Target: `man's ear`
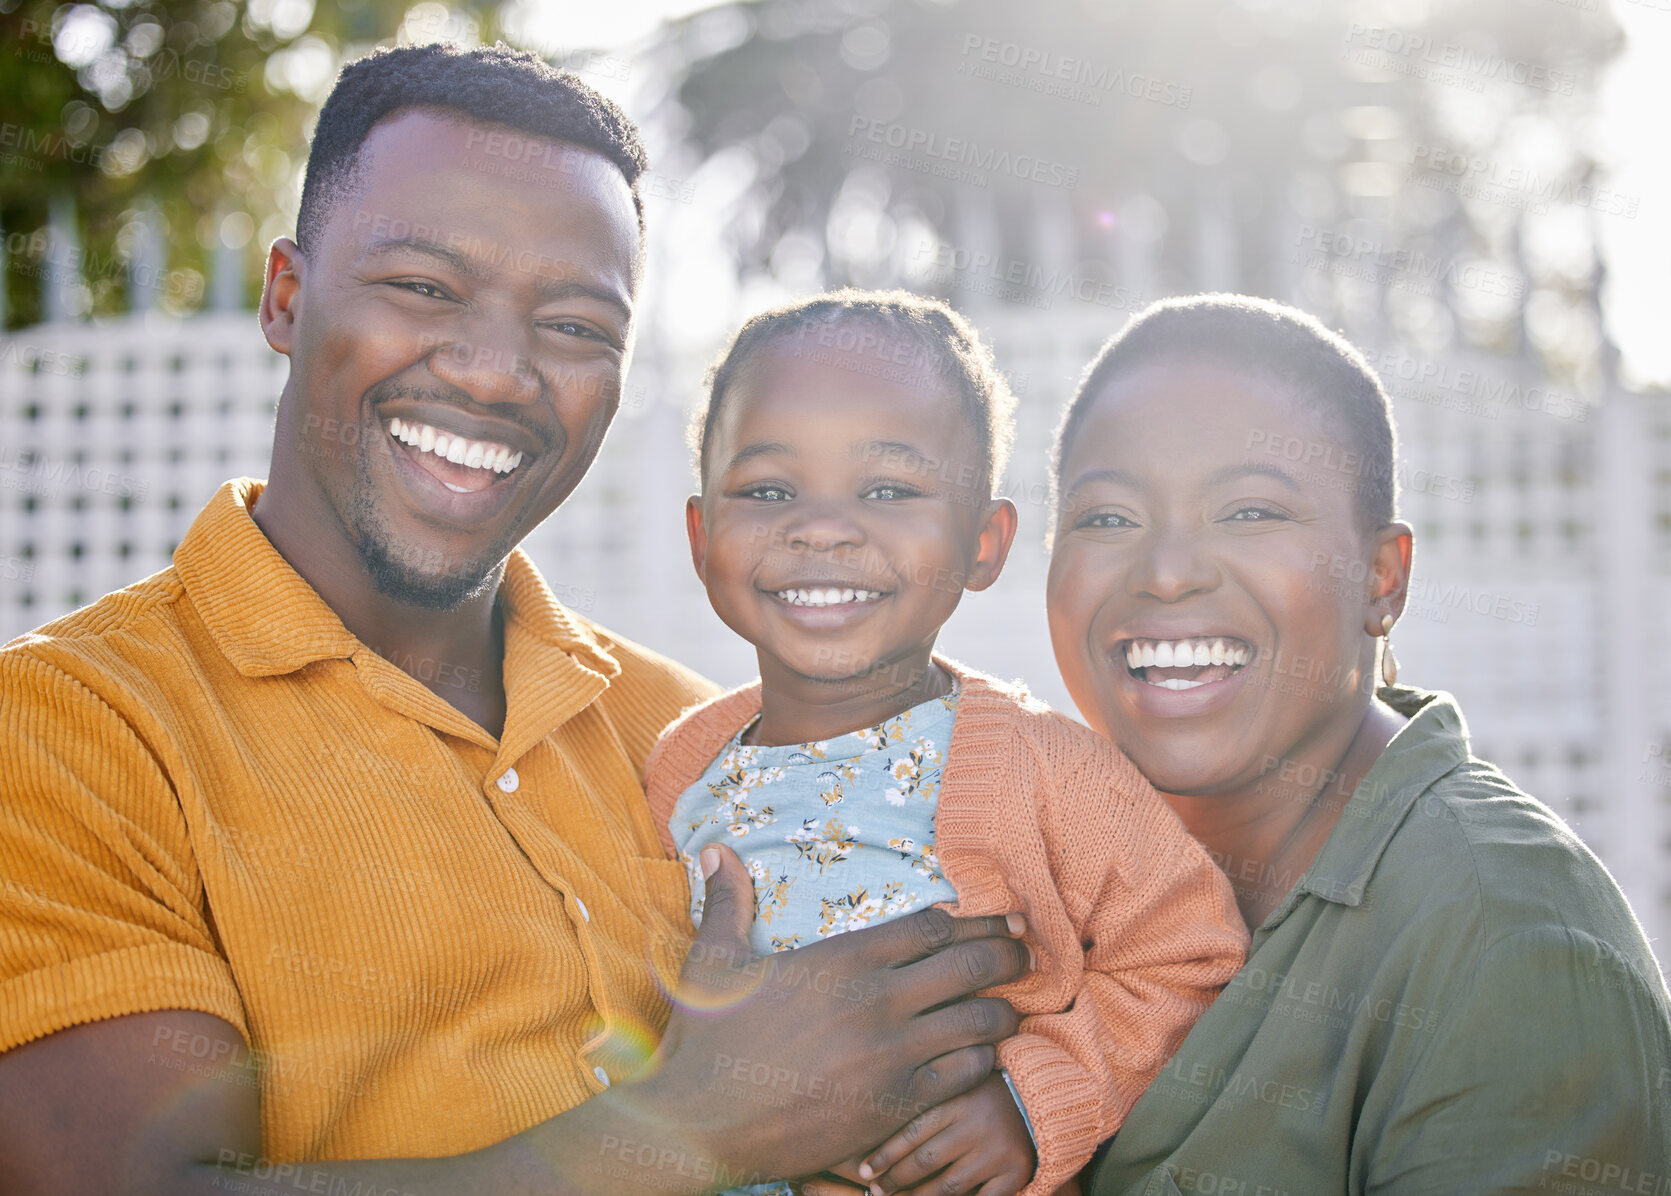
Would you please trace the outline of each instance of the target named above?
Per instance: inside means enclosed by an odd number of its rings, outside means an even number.
[[[259,316],[266,340],[275,351],[288,356],[294,346],[295,327],[301,300],[301,281],[305,263],[298,245],[290,238],[278,238],[269,250]]]
[[[1393,521],[1376,533],[1376,540],[1371,562],[1373,588],[1370,597],[1374,614],[1373,622],[1378,622],[1381,615],[1390,614],[1395,622],[1402,616],[1407,599],[1413,553],[1413,533],[1408,524]]]
[[[693,565],[698,578],[705,583],[706,533],[703,521],[700,495],[694,495],[687,498],[686,511],[686,521]]]
[[[1012,501],[1006,498],[993,500],[989,503],[980,532],[977,554],[965,583],[965,588],[971,591],[984,590],[996,581],[1006,561],[1017,529],[1018,519],[1017,509]]]

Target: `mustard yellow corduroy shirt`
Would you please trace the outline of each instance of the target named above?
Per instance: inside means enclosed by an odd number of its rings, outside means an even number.
[[[246,479],[226,484],[198,517],[167,570],[0,648],[0,1051],[83,1022],[165,1008],[209,1012],[239,1027],[249,1046],[245,1060],[202,1059],[189,1041],[158,1044],[157,1066],[238,1068],[260,1085],[265,1153],[277,1160],[449,1155],[488,1145],[584,1101],[658,1038],[668,1011],[658,980],[675,973],[689,939],[684,866],[665,858],[642,796],[642,766],[659,732],[683,708],[714,692],[701,678],[564,610],[520,552],[504,573],[506,728],[499,741],[355,637],[270,544],[248,514],[261,485]]]

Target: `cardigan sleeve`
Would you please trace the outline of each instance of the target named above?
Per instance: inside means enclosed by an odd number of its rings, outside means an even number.
[[[760,711],[760,687],[759,680],[715,696],[687,709],[665,728],[651,750],[645,764],[645,792],[650,815],[665,852],[671,860],[678,855],[668,822],[681,794],[701,777],[703,772],[738,729]]]
[[[1248,937],[1226,878],[1160,797],[1118,749],[1063,719],[1059,733],[1038,742],[1037,800],[1052,873],[1085,952],[1077,992],[1061,1011],[1028,1016],[998,1051],[1033,1123],[1038,1167],[1023,1196],[1046,1196],[1081,1170],[1098,1144],[1112,1135],[1195,1022],[1245,960]]]

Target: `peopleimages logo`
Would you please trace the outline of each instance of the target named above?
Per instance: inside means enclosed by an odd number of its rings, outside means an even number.
[[[1169,107],[1188,109],[1191,102],[1193,89],[1137,72],[1130,72],[1077,57],[1062,55],[1047,49],[970,33],[964,36],[958,72],[1099,106],[1103,93],[1115,93]]]
[[[876,157],[864,143],[898,152],[900,160],[881,158],[891,164],[911,166],[909,159],[914,157],[986,174],[1006,176],[1014,179],[1070,189],[1077,186],[1080,170],[1030,154],[1016,154],[1009,150],[898,123],[876,120],[855,114],[850,121],[849,134],[860,156]]]
[[[1310,268],[1362,277],[1395,285],[1406,282],[1429,294],[1438,284],[1506,298],[1522,299],[1526,292],[1526,282],[1519,275],[1470,258],[1431,255],[1420,249],[1346,232],[1301,225],[1296,237],[1296,262]]]
[[[913,254],[914,263],[931,256],[933,261],[924,268],[929,275],[945,279],[958,274],[967,280],[987,280],[1016,290],[1001,297],[1047,308],[1054,297],[1069,297],[1088,303],[1120,310],[1135,311],[1146,305],[1148,301],[1138,293],[1122,285],[1103,281],[1078,272],[1054,267],[1049,269],[1022,259],[941,243],[924,243]]]
[[[1533,626],[1537,625],[1541,609],[1538,603],[1526,602],[1482,588],[1476,588],[1464,583],[1452,581],[1441,583],[1430,577],[1418,577],[1412,580],[1408,590],[1408,601],[1426,608],[1427,617],[1442,616],[1434,620],[1447,623],[1449,610],[1464,610],[1496,620]]]
[[[1508,163],[1439,146],[1416,144],[1411,151],[1412,172],[1407,177],[1420,184],[1467,197],[1476,197],[1540,213],[1549,211],[1549,203],[1591,209],[1603,214],[1635,219],[1640,209],[1640,197],[1562,175],[1547,175],[1523,164]]]
[[[1574,94],[1576,78],[1572,71],[1507,58],[1459,43],[1433,39],[1422,33],[1352,23],[1339,56],[1354,62],[1440,83],[1454,83],[1475,91],[1482,90],[1482,80],[1498,80],[1566,96]]]
[[[13,151],[18,155],[36,162],[59,159],[90,168],[102,168],[108,147],[73,142],[62,132],[40,131],[9,122],[0,123],[0,150]]]
[[[0,344],[0,363],[13,361],[26,372],[38,374],[48,374],[67,377],[80,375],[85,372],[87,363],[85,359],[49,349],[9,341]],[[4,460],[6,450],[0,447],[0,461]]]
[[[1394,381],[1410,382],[1419,387],[1431,387],[1481,401],[1480,413],[1495,417],[1498,410],[1511,408],[1542,413],[1579,422],[1587,420],[1589,408],[1583,401],[1562,391],[1532,384],[1524,385],[1513,379],[1443,361],[1419,359],[1399,349],[1377,350],[1368,348],[1363,354],[1368,364],[1375,368],[1393,393],[1401,394]]]
[[[46,497],[65,489],[86,491],[134,501],[143,501],[148,492],[148,483],[95,464],[91,465],[69,458],[52,459],[34,449],[0,445],[0,485]]]

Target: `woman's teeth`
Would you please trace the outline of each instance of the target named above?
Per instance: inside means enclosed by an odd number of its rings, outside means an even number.
[[[1170,641],[1141,639],[1130,641],[1126,649],[1126,663],[1133,672],[1155,668],[1168,669],[1198,669],[1226,665],[1233,671],[1247,664],[1251,658],[1251,647],[1241,640],[1218,638],[1195,638]],[[1175,690],[1192,689],[1221,678],[1145,675],[1141,679],[1152,685]]]
[[[776,596],[787,603],[799,606],[827,606],[859,602],[867,602],[882,597],[881,592],[848,588],[815,588],[811,589],[789,589],[776,592]]]
[[[1226,641],[1221,639],[1188,639],[1172,641],[1133,640],[1127,646],[1127,662],[1129,668],[1166,667],[1184,667],[1218,665],[1244,666],[1251,657],[1249,646],[1239,641]]]
[[[517,468],[523,460],[523,453],[496,442],[468,440],[430,426],[396,418],[388,421],[388,430],[393,437],[425,453],[432,453],[452,463],[507,474]]]

